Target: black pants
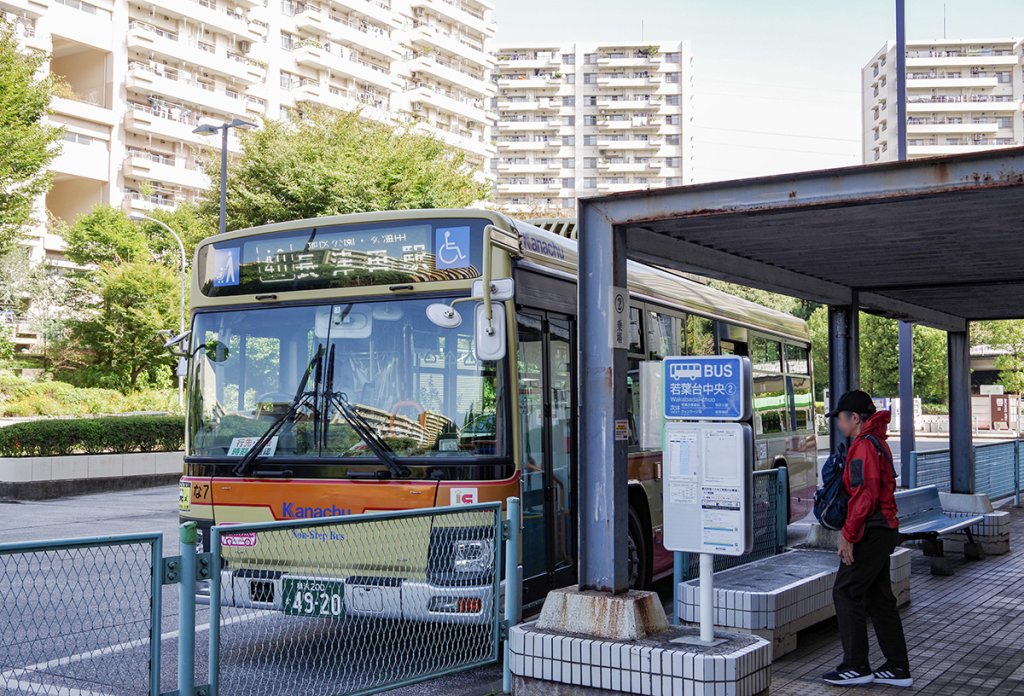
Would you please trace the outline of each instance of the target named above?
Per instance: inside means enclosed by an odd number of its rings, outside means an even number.
[[[896,599],[892,592],[890,577],[890,555],[898,544],[898,530],[886,528],[867,528],[861,540],[854,545],[854,564],[846,565],[841,562],[833,590],[833,597],[844,654],[843,664],[852,668],[865,668],[869,666],[869,651],[866,619],[870,616],[880,648],[886,659],[888,666],[909,668],[906,644]]]

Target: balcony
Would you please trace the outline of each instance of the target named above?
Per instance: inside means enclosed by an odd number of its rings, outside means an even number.
[[[428,8],[448,19],[470,28],[482,34],[492,35],[495,31],[494,23],[488,21],[483,11],[458,0],[411,0],[411,8]]]
[[[660,80],[652,76],[626,76],[604,75],[599,73],[596,79],[599,86],[613,87],[617,88],[642,87],[659,84]]]
[[[215,144],[210,135],[192,133],[193,129],[202,121],[207,120],[192,112],[176,106],[160,105],[147,105],[130,102],[124,117],[124,124],[127,131],[162,138],[171,138],[198,146],[219,145],[219,139]],[[228,149],[230,153],[241,153],[241,147],[239,139],[233,132],[229,132]]]
[[[124,166],[124,176],[144,180],[153,180],[190,189],[206,189],[209,185],[209,178],[200,168],[185,166],[182,162],[182,158],[163,156],[141,150],[129,150]]]
[[[563,83],[562,77],[546,76],[511,76],[499,75],[497,81],[498,86],[505,88],[526,89],[559,90]]]
[[[521,163],[513,163],[497,162],[497,171],[504,174],[531,173],[545,173],[555,171],[561,171],[562,167],[560,159],[554,159],[547,162]]]
[[[32,18],[38,18],[46,14],[51,5],[51,0],[4,0],[5,7],[13,13],[20,16],[26,16]]]
[[[498,123],[498,127],[502,132],[513,131],[547,131],[559,129],[562,125],[560,119],[522,120],[508,120],[499,118]]]
[[[597,104],[598,108],[604,110],[656,110],[661,108],[662,104],[661,100],[649,99],[624,99],[614,100],[606,98],[597,98]]]
[[[1015,112],[1021,108],[1021,102],[1008,95],[938,95],[934,96],[908,97],[907,109],[908,113],[933,112],[965,112],[988,111]]]
[[[620,130],[639,131],[656,131],[662,126],[661,122],[653,118],[643,117],[617,118],[616,119],[606,118],[599,118],[597,122],[598,129],[612,131]]]
[[[103,182],[108,182],[110,177],[109,166],[109,143],[103,140],[91,139],[87,142],[78,142],[65,139],[61,144],[61,150],[49,167],[58,178],[65,176],[83,178]],[[69,133],[66,137],[74,135]]]
[[[195,23],[201,23],[225,33],[247,40],[254,41],[265,35],[259,26],[250,21],[242,14],[223,7],[217,7],[214,0],[149,0],[148,4],[165,11],[176,17],[183,17]]]
[[[415,129],[433,136],[452,146],[482,158],[492,157],[494,153],[492,146],[487,142],[464,131],[451,130],[443,126],[421,122],[415,125]]]
[[[446,33],[439,28],[425,23],[420,23],[410,31],[409,40],[414,46],[423,45],[438,49],[443,52],[458,56],[473,63],[480,68],[489,69],[494,63],[494,59],[475,44],[469,42],[462,38],[456,33]]]
[[[537,141],[527,141],[497,140],[496,145],[499,150],[516,151],[535,151],[556,150],[561,147],[561,140]]]
[[[521,183],[517,184],[501,183],[497,184],[497,192],[506,194],[525,193],[556,193],[561,190],[561,186],[560,182],[556,181],[551,183]]]
[[[305,9],[293,16],[298,28],[315,34],[329,36],[331,40],[375,53],[390,59],[396,59],[399,55],[397,45],[387,31],[366,22],[354,22],[337,15],[307,5]]]
[[[945,66],[952,67],[956,66],[971,67],[980,65],[993,66],[1015,66],[1019,58],[1011,52],[1006,55],[989,54],[985,55],[950,55],[946,56],[932,55],[914,55],[914,52],[908,52],[907,68],[938,66]]]
[[[526,56],[520,57],[515,54],[510,54],[506,53],[498,55],[495,66],[499,70],[509,70],[507,71],[558,68],[563,64],[559,53],[542,53],[538,52],[533,56]]]
[[[924,122],[916,122],[912,119],[908,119],[907,132],[913,134],[977,133],[996,133],[999,129],[998,123],[994,121],[989,123],[965,123],[935,122],[930,121]]]
[[[179,192],[157,192],[146,194],[137,191],[125,191],[125,206],[130,212],[145,213],[155,210],[166,210],[173,209],[186,200]]]
[[[129,66],[126,84],[128,88],[147,94],[158,94],[174,101],[181,101],[205,107],[211,111],[228,115],[240,115],[246,111],[246,103],[243,98],[231,96],[223,91],[215,91],[207,85],[196,80],[188,73],[157,65],[151,65],[139,62],[131,62]]]
[[[317,43],[310,42],[297,45],[292,52],[295,60],[300,64],[345,75],[355,80],[376,85],[390,91],[396,88],[396,82],[387,69],[364,60],[354,55],[351,51],[335,45],[333,50],[327,50]]]
[[[471,93],[484,97],[490,96],[493,92],[492,84],[480,77],[464,72],[456,64],[434,55],[420,55],[409,63],[409,68],[415,72],[421,72],[431,75],[440,80],[459,87]]]
[[[969,88],[996,88],[999,84],[998,79],[995,75],[987,76],[955,77],[937,76],[939,75],[925,77],[908,75],[907,86],[908,90],[921,89],[946,89]]]
[[[1003,147],[1009,147],[1013,144],[972,144],[966,145],[950,145],[946,144],[926,145],[908,145],[907,152],[909,157],[927,157],[970,153],[977,152]]]
[[[42,36],[37,30],[37,22],[33,18],[5,11],[0,8],[0,20],[4,20],[13,26],[15,36],[22,47],[35,49],[49,53],[52,49],[52,41],[49,36]]]
[[[388,26],[397,27],[400,23],[396,13],[391,10],[390,3],[379,0],[332,0],[333,3],[352,11],[358,13]]]
[[[408,94],[410,102],[414,104],[425,104],[444,111],[461,116],[479,123],[489,123],[488,113],[484,110],[482,101],[461,96],[456,93],[447,93],[427,85],[419,85]]]
[[[651,188],[651,184],[642,184],[623,182],[614,182],[598,181],[596,187],[599,192],[613,193],[617,192],[642,190]]]
[[[603,56],[599,55],[596,60],[597,65],[604,67],[627,67],[650,66],[657,68],[664,60],[664,56],[658,53],[651,57],[637,52],[635,55],[619,57]]]
[[[647,173],[661,168],[661,165],[653,162],[611,162],[605,161],[598,163],[598,169],[603,172],[616,173]]]
[[[172,60],[181,60],[206,69],[226,77],[250,84],[263,82],[265,78],[265,70],[254,62],[236,52],[217,52],[214,46],[202,43],[187,43],[178,39],[177,35],[170,33],[141,21],[130,21],[126,42],[129,48],[161,55]]]
[[[54,97],[51,101],[51,108],[54,114],[73,118],[109,126],[113,126],[115,122],[115,117],[112,110],[89,102],[58,97]]]
[[[111,17],[109,10],[101,9],[89,12],[53,1],[45,17],[47,31],[53,36],[104,51],[112,51],[114,44]]]
[[[497,109],[508,111],[556,111],[562,107],[561,101],[556,99],[545,98],[534,100],[530,99],[523,101],[499,100],[497,103]]]
[[[604,138],[597,139],[597,147],[602,149],[617,150],[655,150],[661,148],[661,142],[657,140],[643,140],[639,139],[627,140],[619,140]]]

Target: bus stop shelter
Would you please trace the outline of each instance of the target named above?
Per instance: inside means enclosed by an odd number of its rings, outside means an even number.
[[[947,331],[950,414],[951,491],[966,494],[974,491],[970,402],[969,321],[1024,318],[1024,147],[980,153],[607,195],[579,201],[580,425],[580,588],[620,593],[626,589],[627,482],[626,442],[616,438],[616,423],[627,419],[626,351],[616,339],[615,324],[623,317],[615,288],[626,288],[626,258],[785,294],[829,305],[830,393],[836,396],[859,385],[858,315],[860,310]],[[910,340],[900,342],[901,353],[910,352]]]

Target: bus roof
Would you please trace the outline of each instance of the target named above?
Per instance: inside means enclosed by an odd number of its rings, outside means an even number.
[[[511,218],[499,212],[485,209],[413,209],[359,213],[293,220],[232,231],[204,239],[196,249],[215,241],[255,236],[316,225],[337,225],[376,222],[387,219],[408,220],[442,217],[451,218],[486,218],[499,227],[504,227],[518,236],[520,251],[524,259],[540,267],[558,270],[575,276],[577,271],[577,243],[575,239],[576,224],[573,219],[544,219],[535,222],[558,229],[563,234],[557,234],[530,222]],[[629,287],[633,294],[648,300],[724,321],[732,324],[804,341],[810,339],[806,322],[792,315],[774,310],[711,287],[685,276],[653,266],[630,261],[628,265]]]

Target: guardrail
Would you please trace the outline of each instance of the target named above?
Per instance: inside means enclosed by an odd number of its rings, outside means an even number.
[[[47,694],[89,694],[101,688],[119,693],[160,693],[161,590],[163,581],[162,534],[133,534],[116,536],[6,544],[0,545],[0,687],[5,691]]]
[[[1014,496],[1016,506],[1020,506],[1021,486],[1021,441],[1014,441],[977,445],[972,448],[975,467],[975,492],[988,495],[990,499],[997,500]],[[913,451],[910,456],[908,489],[934,484],[942,492],[950,492],[950,449],[925,451]]]
[[[788,531],[788,472],[785,467],[773,469],[755,471],[753,475],[753,515],[752,526],[754,535],[753,546],[749,553],[739,556],[714,556],[714,570],[718,571],[752,562],[778,554],[785,550]],[[698,554],[675,552],[674,557],[673,585],[677,587],[680,583],[697,577],[699,571]],[[674,612],[673,623],[679,623],[678,612]]]

